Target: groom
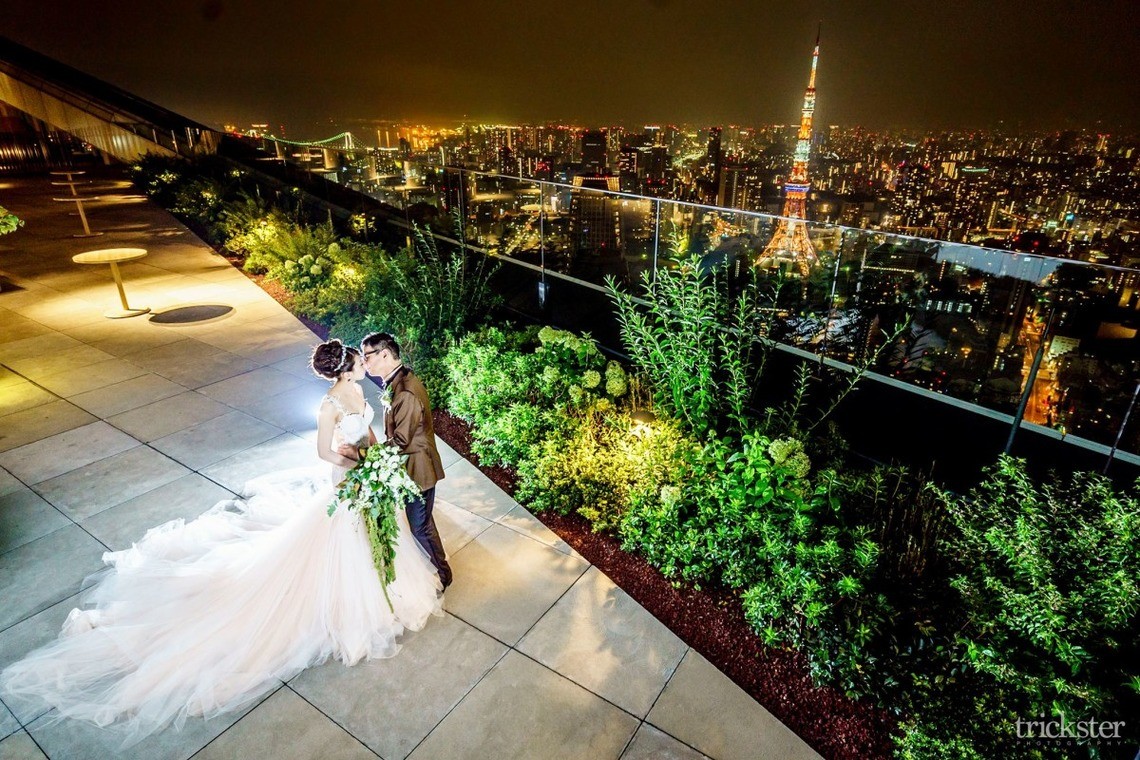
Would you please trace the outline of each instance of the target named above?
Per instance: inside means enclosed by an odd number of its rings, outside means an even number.
[[[422,496],[406,506],[406,513],[412,532],[436,568],[444,589],[452,583],[452,575],[439,534],[432,516],[436,482],[446,476],[436,447],[430,402],[425,386],[401,361],[399,347],[392,335],[385,333],[373,333],[364,338],[361,344],[364,366],[369,375],[381,379],[383,388],[390,389],[391,406],[385,417],[386,442],[397,446],[402,454],[408,455],[407,470],[422,492]]]

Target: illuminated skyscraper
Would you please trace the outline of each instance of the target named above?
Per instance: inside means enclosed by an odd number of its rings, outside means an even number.
[[[588,130],[582,134],[582,162],[584,171],[590,174],[600,175],[607,173],[607,133],[602,130]]]
[[[755,262],[758,267],[777,267],[787,261],[805,278],[819,261],[807,232],[806,217],[806,198],[809,191],[808,164],[812,134],[812,124],[815,105],[815,81],[819,50],[819,38],[818,33],[813,55],[809,83],[805,93],[792,171],[785,185],[785,200],[783,216],[788,218],[779,220],[774,236]]]

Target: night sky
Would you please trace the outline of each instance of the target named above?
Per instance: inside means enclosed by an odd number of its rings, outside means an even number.
[[[759,0],[566,0],[562,2],[297,2],[290,0],[196,0],[176,3],[127,0],[4,0],[0,34],[208,124],[285,123],[296,136],[321,137],[333,121],[351,127],[353,119],[473,120],[511,122],[755,124],[796,123],[818,21],[823,23],[816,123],[879,128],[1086,128],[1120,132],[1140,129],[1138,0],[1085,0],[1081,2],[880,1],[766,2]]]

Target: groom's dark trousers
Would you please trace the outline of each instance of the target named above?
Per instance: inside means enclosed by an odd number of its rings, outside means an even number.
[[[433,518],[435,487],[423,491],[422,497],[407,504],[406,513],[412,533],[428,555],[438,572],[441,583],[445,588],[452,583],[452,571],[446,559],[444,548]]]

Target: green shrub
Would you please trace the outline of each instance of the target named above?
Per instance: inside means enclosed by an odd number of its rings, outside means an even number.
[[[675,424],[665,421],[631,427],[629,417],[610,403],[602,399],[595,407],[577,416],[560,418],[570,423],[548,433],[529,459],[520,466],[519,498],[539,510],[575,511],[590,520],[594,530],[609,530],[617,527],[630,502],[630,492],[647,492],[655,489],[677,455],[677,450],[686,444]]]
[[[165,208],[171,208],[175,201],[176,193],[189,181],[188,177],[194,172],[192,166],[182,159],[174,157],[166,157],[155,154],[147,154],[130,166],[131,177],[136,186]]]
[[[506,330],[495,327],[488,327],[468,335],[459,341],[448,353],[446,359],[449,380],[446,407],[452,413],[474,426],[473,434],[478,435],[479,429],[489,423],[500,410],[516,404],[529,402],[535,381],[537,360],[533,352],[535,332]]]
[[[212,232],[222,213],[227,189],[219,182],[207,177],[196,177],[180,184],[173,192],[173,200],[169,210],[182,217],[194,221],[208,232]]]
[[[1085,472],[1037,486],[1027,475],[1023,461],[1003,456],[974,491],[950,502],[954,533],[947,544],[958,562],[951,586],[959,592],[969,624],[959,637],[968,667],[987,675],[1012,692],[1023,694],[1035,714],[1064,714],[1073,721],[1097,715],[1140,715],[1140,496],[1135,489],[1117,493],[1106,478]]]
[[[624,547],[642,553],[668,576],[743,590],[744,615],[768,645],[800,648],[807,656],[814,678],[836,685],[853,695],[869,690],[866,662],[869,650],[882,636],[893,613],[886,598],[871,587],[881,552],[866,526],[846,526],[832,472],[821,473],[813,482],[809,477],[810,464],[799,441],[748,433],[738,442],[717,438],[701,447],[679,447],[670,471],[651,488],[631,494],[630,506],[619,523]]]
[[[242,193],[234,200],[226,203],[220,212],[216,228],[216,232],[222,243],[228,250],[240,255],[257,257],[262,246],[271,244],[278,232],[291,228],[285,214],[262,199]],[[255,264],[246,266],[247,271],[263,273],[266,269]]]
[[[20,219],[0,205],[0,235],[8,234],[14,231],[24,225],[24,221]]]

